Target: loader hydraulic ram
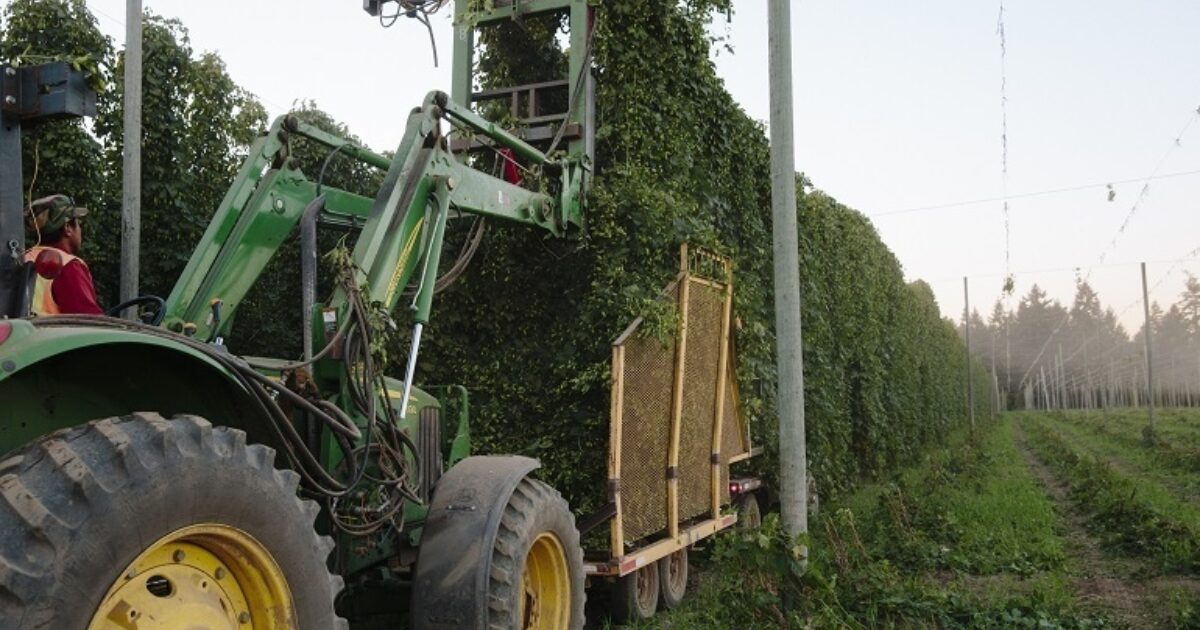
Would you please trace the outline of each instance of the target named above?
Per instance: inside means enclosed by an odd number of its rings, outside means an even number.
[[[581,628],[583,620],[583,570],[578,531],[564,498],[531,475],[539,463],[520,456],[471,456],[467,391],[455,386],[416,388],[413,381],[423,333],[443,272],[438,265],[449,223],[462,217],[520,224],[565,237],[581,230],[591,151],[591,79],[585,46],[572,46],[570,75],[562,82],[471,92],[474,29],[535,11],[567,13],[573,37],[585,42],[591,11],[584,0],[495,3],[497,8],[473,12],[460,0],[455,27],[469,44],[456,52],[455,97],[435,90],[409,116],[395,156],[380,155],[290,116],[281,117],[257,139],[169,297],[141,300],[161,305],[152,324],[99,317],[27,315],[34,274],[53,280],[55,261],[23,262],[19,199],[5,193],[14,187],[11,160],[19,158],[20,117],[5,110],[0,196],[0,309],[0,471],[0,628],[282,628],[391,627],[404,618],[412,628]],[[277,252],[299,228],[304,357],[295,361],[239,357],[225,344],[239,308]],[[295,148],[313,142],[332,159],[352,159],[384,173],[374,199],[329,185],[298,168]],[[571,92],[567,112],[518,112],[519,131],[505,130],[476,113],[476,105],[510,94],[554,89]],[[318,303],[316,233],[331,226],[355,235],[351,246],[335,249],[331,295]],[[380,338],[397,329],[407,333],[407,354],[393,379],[385,375]],[[532,173],[524,187],[476,169],[513,162]]]

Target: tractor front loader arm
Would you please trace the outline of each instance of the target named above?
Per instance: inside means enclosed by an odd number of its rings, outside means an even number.
[[[227,334],[236,309],[313,200],[323,194],[322,222],[362,226],[352,253],[362,287],[390,313],[396,307],[403,289],[415,280],[418,268],[436,275],[440,238],[450,207],[464,214],[526,224],[561,236],[582,225],[582,163],[553,159],[435,90],[408,117],[404,135],[393,159],[385,157],[288,116],[281,117],[256,141],[168,299],[165,327],[207,341]],[[484,136],[497,147],[508,149],[531,166],[559,176],[557,197],[518,186],[471,168],[465,157],[451,152],[442,126],[448,120],[460,133]],[[315,142],[351,158],[387,172],[374,200],[309,180],[289,155],[295,137]],[[417,322],[427,323],[429,296],[421,296],[413,302]],[[345,309],[346,295],[340,290],[326,307]],[[418,284],[432,291],[433,282]]]

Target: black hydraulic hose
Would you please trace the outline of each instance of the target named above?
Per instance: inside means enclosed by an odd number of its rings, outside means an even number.
[[[353,535],[369,535],[390,524],[399,530],[404,523],[396,524],[395,517],[402,511],[405,500],[421,501],[407,485],[413,481],[406,450],[418,459],[419,453],[413,441],[398,429],[396,413],[386,397],[386,383],[382,374],[377,372],[372,349],[373,340],[367,305],[351,283],[347,288],[349,306],[345,320],[328,344],[309,360],[288,365],[288,369],[310,365],[341,345],[345,353],[343,361],[352,402],[367,419],[366,431],[362,431],[346,413],[325,399],[308,400],[285,386],[256,372],[253,364],[206,343],[137,322],[103,317],[60,316],[32,320],[36,326],[75,326],[132,330],[177,342],[202,353],[224,368],[244,390],[250,403],[268,422],[269,428],[308,487],[305,491],[326,499],[335,528]],[[351,482],[345,485],[327,471],[279,405],[280,396],[330,428],[336,443],[348,465]],[[342,501],[354,496],[364,500],[371,495],[356,489],[365,479],[387,488],[387,497],[382,505],[351,505]],[[377,453],[382,478],[378,479],[367,473],[372,453]],[[365,439],[364,444],[356,449],[350,440]],[[374,385],[383,393],[383,413],[380,417],[380,396]],[[361,463],[356,456],[360,451],[363,457]]]

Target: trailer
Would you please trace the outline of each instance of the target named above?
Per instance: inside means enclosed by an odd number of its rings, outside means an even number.
[[[681,247],[679,273],[661,292],[661,298],[673,304],[677,320],[676,334],[665,340],[646,334],[643,317],[637,318],[613,341],[607,495],[606,508],[580,523],[581,534],[608,523],[607,547],[585,550],[584,572],[592,579],[613,582],[612,612],[620,620],[629,621],[651,617],[659,606],[670,608],[682,601],[687,587],[688,548],[738,523],[738,505],[757,511],[756,493],[763,485],[757,478],[731,478],[730,466],[756,455],[739,402],[735,368],[732,260],[685,244]]]

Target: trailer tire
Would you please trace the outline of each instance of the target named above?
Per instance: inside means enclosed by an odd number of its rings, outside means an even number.
[[[672,609],[680,605],[686,595],[688,579],[688,549],[685,547],[662,558],[657,562],[660,585],[659,592],[659,603],[661,608]]]
[[[583,555],[573,514],[562,495],[545,483],[526,477],[519,482],[504,508],[492,553],[488,598],[488,628],[492,630],[527,629],[582,630],[585,605]]]
[[[747,531],[757,530],[761,525],[762,520],[761,513],[761,509],[757,498],[754,493],[747,493],[739,497],[736,503],[736,510],[738,518],[737,525],[739,529]]]
[[[153,613],[159,621],[186,614],[191,622],[246,627],[244,623],[317,630],[348,627],[334,612],[334,598],[342,588],[342,578],[329,572],[326,561],[335,543],[313,531],[319,506],[297,496],[298,474],[274,468],[274,450],[261,445],[248,445],[243,431],[215,426],[196,416],[178,416],[168,421],[157,414],[142,413],[95,421],[47,435],[0,461],[0,628],[83,628],[102,626],[116,615],[126,615],[126,622]]]
[[[618,623],[635,623],[653,617],[657,609],[660,588],[659,567],[658,562],[651,562],[618,579],[612,591],[612,617]]]

